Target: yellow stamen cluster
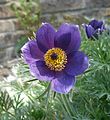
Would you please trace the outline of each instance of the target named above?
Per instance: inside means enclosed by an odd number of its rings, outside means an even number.
[[[65,67],[66,62],[67,64],[67,55],[66,54],[62,49],[58,48],[54,48],[50,49],[45,53],[44,58],[45,63],[48,67],[49,68],[52,70],[56,71],[60,71],[64,69]]]

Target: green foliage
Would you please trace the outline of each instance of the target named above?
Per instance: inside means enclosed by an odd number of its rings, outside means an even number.
[[[68,113],[69,119],[76,120],[109,120],[110,118],[110,34],[109,36],[106,32],[101,35],[100,35],[98,40],[92,41],[93,40],[89,40],[84,36],[82,37],[84,37],[81,48],[87,55],[88,53],[89,60],[89,64],[90,64],[89,68],[85,73],[84,75],[80,76],[77,78],[78,80],[75,86],[75,87],[70,94],[66,95],[63,96],[63,100],[62,97],[62,95],[57,95],[60,96],[56,99],[58,99],[63,112],[65,119],[67,115],[64,114],[67,113]]]
[[[39,0],[20,0],[16,2],[14,2],[11,4],[11,8],[14,12],[21,26],[21,30],[22,28],[25,32],[25,36],[21,37],[18,41],[17,39],[16,46],[16,48],[15,48],[17,55],[21,56],[20,55],[21,51],[20,51],[22,46],[28,41],[28,37],[31,38],[32,38],[31,36],[35,37],[33,35],[33,31],[36,32],[36,31],[39,27],[41,24],[40,20],[41,12],[40,6],[39,4]]]
[[[50,101],[49,95],[51,95],[53,94],[49,92],[50,90],[50,83],[48,84],[49,83],[40,82],[31,76],[30,77],[28,65],[26,65],[22,62],[21,62],[15,66],[14,71],[15,73],[15,70],[17,67],[16,80],[6,83],[1,88],[6,91],[1,91],[0,94],[0,120],[43,120],[45,119],[50,120],[54,120],[54,114],[55,110],[50,106],[54,106],[54,105],[53,101]],[[3,84],[2,81],[1,83]]]
[[[21,38],[17,40],[15,47],[16,54],[17,53],[20,57],[21,51],[21,49],[24,44],[28,41],[28,38],[24,36],[22,37]]]
[[[34,30],[35,32],[37,28],[38,30],[38,28],[40,24],[40,11],[39,0],[26,0],[28,1],[24,0],[19,0],[19,2],[16,2],[19,4],[14,4],[14,2],[11,6],[12,10],[16,13],[15,14],[19,21],[21,25],[22,29],[23,29],[27,32],[28,36],[31,36]]]

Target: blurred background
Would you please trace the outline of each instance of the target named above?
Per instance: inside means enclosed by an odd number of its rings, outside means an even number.
[[[20,49],[23,45],[28,39],[29,36],[29,38],[33,37],[33,32],[35,32],[41,24],[43,22],[48,22],[52,23],[55,27],[57,27],[63,22],[67,22],[81,25],[83,23],[87,23],[93,18],[105,20],[108,25],[110,24],[110,0],[0,0],[0,76],[7,77],[8,74],[10,74],[10,71],[9,71],[11,64],[15,64],[17,62],[16,58],[19,58],[20,54]]]

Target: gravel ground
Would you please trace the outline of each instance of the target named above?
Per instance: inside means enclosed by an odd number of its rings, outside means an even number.
[[[15,64],[16,66],[16,62],[17,63],[21,60],[19,59],[13,59],[15,60],[8,61],[5,65],[3,64],[4,65],[0,64],[0,81],[4,80],[5,79],[6,79],[11,76],[14,77],[14,75],[12,71],[12,68]]]

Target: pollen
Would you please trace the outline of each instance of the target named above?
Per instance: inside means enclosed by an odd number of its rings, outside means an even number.
[[[66,51],[61,50],[63,49],[57,48],[54,48],[50,49],[45,53],[44,58],[45,63],[50,70],[58,71],[62,71],[64,69],[67,62],[67,56],[65,52]]]

